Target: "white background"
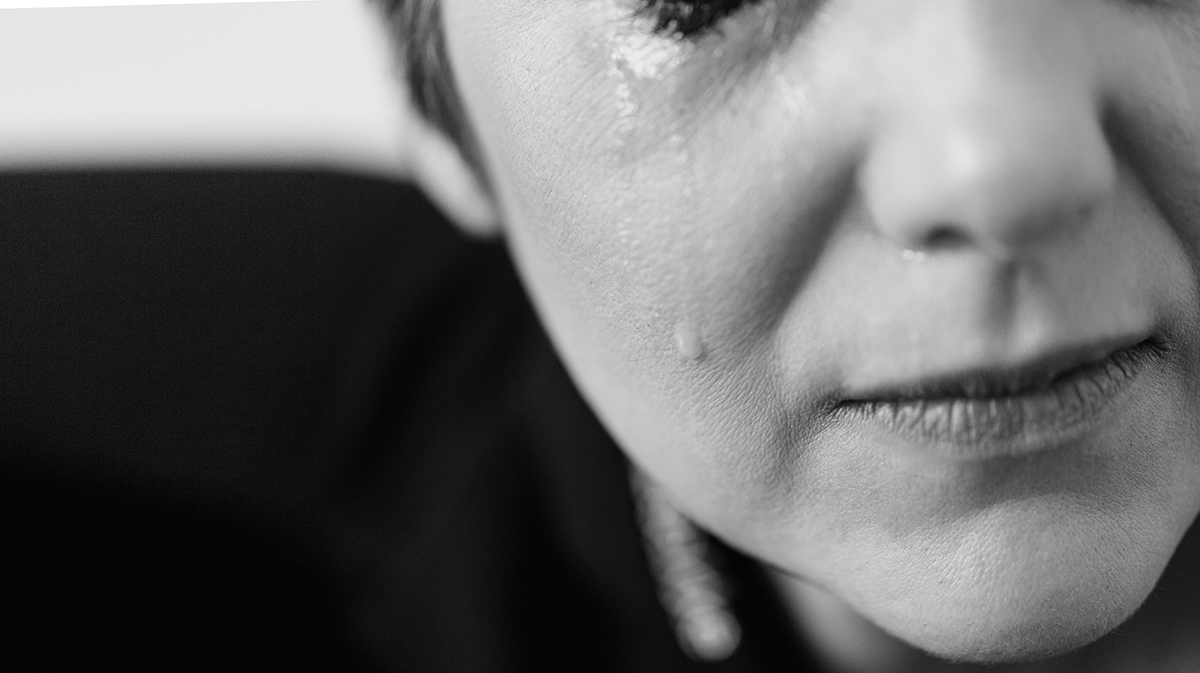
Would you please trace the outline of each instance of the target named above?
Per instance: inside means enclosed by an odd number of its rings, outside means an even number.
[[[0,9],[0,169],[63,165],[119,165],[223,163],[318,164],[386,175],[400,173],[403,110],[381,24],[365,0],[314,0],[310,1],[18,9]]]

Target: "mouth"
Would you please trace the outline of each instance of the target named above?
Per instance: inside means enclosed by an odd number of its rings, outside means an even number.
[[[979,459],[1029,454],[1058,444],[1071,434],[1102,418],[1149,364],[1164,357],[1167,349],[1153,337],[1115,345],[1096,345],[1062,350],[1014,368],[986,368],[927,378],[856,393],[837,402],[833,415],[862,422],[922,445],[952,458]]]

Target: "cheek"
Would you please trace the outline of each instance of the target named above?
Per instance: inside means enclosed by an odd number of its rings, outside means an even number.
[[[775,426],[782,405],[770,372],[770,335],[781,293],[763,284],[762,263],[776,264],[777,238],[761,236],[770,200],[756,199],[748,209],[742,195],[761,186],[760,166],[746,157],[746,179],[730,185],[729,150],[741,140],[734,124],[719,132],[674,110],[667,83],[639,78],[611,58],[611,45],[554,12],[526,16],[519,35],[503,30],[512,18],[488,12],[447,16],[447,22],[470,28],[452,32],[451,51],[506,221],[508,242],[540,313],[577,383],[620,444],[656,475],[671,475],[676,492],[703,492],[713,506],[736,493],[763,493],[762,479],[785,473],[772,467]]]
[[[621,140],[620,128],[633,115],[623,104],[601,58],[580,56],[575,46],[587,37],[552,12],[527,16],[520,35],[505,33],[514,19],[485,10],[477,15],[447,17],[448,22],[468,28],[450,33],[460,83],[484,151],[506,221],[509,238],[535,291],[558,296],[550,303],[574,306],[578,318],[596,314],[596,310],[629,298],[648,278],[643,257],[646,247],[636,230],[649,215],[644,199],[634,189],[636,170],[613,171],[614,150]]]

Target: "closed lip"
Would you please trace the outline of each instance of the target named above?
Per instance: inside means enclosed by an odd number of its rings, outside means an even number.
[[[1152,336],[1101,341],[1055,350],[1013,367],[983,367],[846,393],[834,408],[837,419],[864,422],[949,458],[976,459],[1021,455],[1047,449],[1100,418],[1136,379],[1147,364],[1164,356],[1166,348]]]

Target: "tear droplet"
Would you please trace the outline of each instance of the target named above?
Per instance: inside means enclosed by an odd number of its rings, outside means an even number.
[[[675,326],[674,335],[675,343],[677,350],[681,356],[687,360],[696,361],[700,359],[704,356],[705,350],[704,345],[696,328],[686,323],[681,323]]]
[[[920,251],[916,251],[908,249],[902,251],[902,257],[906,262],[919,263],[923,263],[926,259],[926,253]]]

